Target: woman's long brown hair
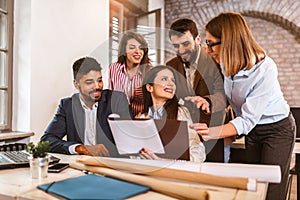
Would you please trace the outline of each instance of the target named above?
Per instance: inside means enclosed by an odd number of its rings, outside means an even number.
[[[221,43],[220,57],[221,61],[224,65],[226,76],[232,76],[236,75],[239,71],[244,70],[248,70],[252,68],[256,63],[265,58],[266,54],[263,48],[256,42],[248,25],[246,21],[242,15],[238,13],[232,12],[225,12],[227,13],[222,13],[210,20],[205,27],[206,31],[216,38],[220,39]]]

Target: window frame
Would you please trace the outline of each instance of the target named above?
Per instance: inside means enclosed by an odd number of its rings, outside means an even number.
[[[13,87],[12,89],[13,83],[12,84],[13,76],[13,18],[14,12],[13,14],[14,8],[14,0],[6,0],[7,6],[7,10],[0,9],[2,10],[0,12],[6,15],[7,15],[7,22],[6,26],[7,34],[7,39],[6,44],[7,44],[6,48],[2,49],[1,47],[0,51],[5,53],[7,55],[7,59],[5,64],[7,65],[7,87],[0,87],[0,90],[3,90],[7,92],[7,113],[6,117],[8,118],[6,120],[7,124],[5,125],[1,125],[0,123],[0,133],[3,132],[7,132],[12,130],[12,103]]]

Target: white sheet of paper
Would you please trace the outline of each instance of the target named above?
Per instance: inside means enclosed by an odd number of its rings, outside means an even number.
[[[203,163],[201,167],[201,172],[204,173],[222,176],[240,177],[247,178],[255,178],[260,182],[280,183],[281,179],[281,171],[280,166],[276,165],[266,165],[250,164],[228,163],[230,164],[224,163],[210,163],[206,162],[208,163]]]
[[[143,148],[147,148],[155,153],[165,153],[163,145],[153,119],[145,120],[120,120],[116,119],[112,120],[108,119],[109,124],[119,153],[122,154],[135,154],[139,152]]]

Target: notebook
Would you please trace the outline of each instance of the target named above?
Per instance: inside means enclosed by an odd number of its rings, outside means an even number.
[[[18,168],[23,167],[29,167],[29,161],[28,156],[30,155],[23,151],[2,151],[4,152],[0,152],[0,169]],[[60,160],[59,158],[50,155],[50,157],[49,164],[53,164],[59,162]]]
[[[149,149],[155,153],[159,156],[163,158],[186,160],[190,160],[189,147],[189,138],[187,122],[186,121],[182,121],[166,119],[162,120],[144,119],[136,119],[132,120],[119,118],[112,118],[110,117],[108,121],[118,150],[120,154],[134,155],[138,155],[139,150],[144,147]],[[149,122],[153,122],[154,129],[149,124]],[[149,130],[153,132],[149,137]],[[161,150],[161,144],[163,147],[163,153]],[[128,150],[128,152],[124,152],[124,150]],[[156,137],[156,133],[158,138],[158,141]]]
[[[68,179],[48,184],[39,185],[38,188],[45,191],[62,197],[68,199],[123,199],[142,193],[149,191],[151,189],[148,187],[139,185],[120,180],[93,174],[90,174],[82,176]]]

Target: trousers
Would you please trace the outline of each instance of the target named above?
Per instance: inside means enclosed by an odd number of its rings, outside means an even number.
[[[281,170],[281,182],[277,184],[273,183],[269,183],[267,194],[267,200],[285,200],[287,191],[287,184],[289,172],[292,153],[295,142],[296,128],[295,121],[291,113],[290,113],[288,117],[277,122],[268,124],[257,125],[251,131],[245,138],[246,151],[246,155],[247,163],[254,164],[260,164],[279,165]]]

